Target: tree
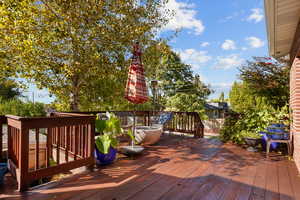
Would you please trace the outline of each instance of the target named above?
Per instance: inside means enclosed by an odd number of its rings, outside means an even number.
[[[221,93],[219,97],[219,102],[224,102],[225,101],[224,92],[221,92]]]
[[[272,58],[260,57],[253,57],[253,61],[247,61],[247,63],[240,67],[240,79],[246,83],[252,90],[253,94],[261,97],[265,97],[267,100],[273,107],[278,108],[282,107],[288,103],[289,99],[289,76],[290,66],[285,58],[283,58],[276,60]]]
[[[161,68],[158,72],[157,79],[160,80],[160,86],[165,96],[172,96],[179,92],[184,92],[189,93],[193,89],[194,83],[193,85],[194,78],[193,73],[190,66],[183,63],[182,62],[179,56],[174,52],[170,52],[170,53],[163,56],[161,63]]]
[[[239,113],[244,113],[250,110],[263,110],[266,106],[270,106],[270,105],[266,97],[259,96],[255,94],[255,89],[250,87],[247,83],[243,82],[237,83],[239,82],[234,82],[231,89],[229,93],[229,100],[232,110]]]
[[[18,84],[14,81],[10,79],[4,78],[2,79],[0,79],[0,99],[3,100],[7,100],[12,99],[16,97],[20,96],[20,91],[18,87]]]
[[[16,75],[33,81],[40,88],[47,88],[51,94],[55,95],[60,103],[66,108],[77,110],[81,107],[86,109],[91,105],[100,105],[107,101],[110,107],[122,98],[127,75],[127,67],[130,61],[129,57],[133,41],[138,40],[142,46],[148,46],[155,36],[155,32],[166,22],[162,16],[161,7],[166,2],[162,0],[145,0],[138,4],[136,0],[114,0],[110,1],[94,0],[82,0],[72,1],[58,0],[44,1],[27,0],[21,1],[8,0],[0,2],[0,11],[1,15],[0,24],[0,65],[8,71],[15,69]]]
[[[161,61],[161,66],[157,73],[157,78],[159,81],[160,88],[161,88],[165,104],[165,106],[168,110],[179,111],[204,112],[204,104],[207,97],[211,92],[207,85],[201,82],[199,75],[194,75],[191,69],[191,66],[183,63],[178,55],[170,50],[163,57]]]

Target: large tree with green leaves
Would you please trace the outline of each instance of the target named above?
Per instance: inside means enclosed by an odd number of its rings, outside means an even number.
[[[81,107],[85,109],[94,104],[98,105],[107,102],[113,104],[123,98],[123,92],[130,58],[131,46],[135,40],[139,40],[142,46],[148,46],[155,37],[155,33],[166,21],[162,15],[161,8],[166,0],[113,0],[109,1],[97,0],[78,0],[74,1],[56,0],[26,0],[20,1],[6,0],[0,2],[0,66],[7,71],[14,71],[16,75],[34,82],[40,88],[47,88],[51,94],[55,95],[60,103],[73,110],[77,110]]]
[[[283,58],[276,60],[272,58],[264,57],[253,57],[253,60],[249,61],[244,65],[240,67],[240,79],[246,83],[251,90],[254,95],[266,98],[267,100],[273,107],[278,108],[283,106],[288,103],[289,99],[289,78],[290,66],[287,59]]]
[[[229,100],[232,110],[239,113],[243,113],[253,109],[258,110],[263,109],[267,106],[270,106],[270,103],[269,103],[267,98],[263,96],[259,96],[255,94],[255,88],[250,87],[246,82],[235,82],[232,86],[231,90],[229,93]]]
[[[194,75],[192,71],[191,66],[183,63],[180,58],[178,54],[170,50],[165,53],[161,60],[160,65],[161,67],[156,71],[157,75],[156,76],[160,83],[159,84],[162,91],[162,96],[164,99],[166,109],[177,111],[189,111],[204,112],[204,104],[207,97],[211,92],[208,86],[201,82],[200,76]]]

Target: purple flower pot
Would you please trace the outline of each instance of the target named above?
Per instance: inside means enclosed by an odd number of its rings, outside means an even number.
[[[7,171],[7,164],[5,163],[0,163],[0,184],[4,184],[3,183],[4,176]]]
[[[267,132],[260,132],[262,136],[262,146],[265,151],[266,149],[266,144],[269,136],[270,137],[271,137],[270,134],[265,133]],[[270,150],[275,150],[277,148],[278,144],[279,143],[273,142],[272,142],[270,146]]]
[[[110,148],[108,153],[106,154],[101,153],[97,148],[96,146],[95,148],[95,152],[94,152],[96,160],[96,164],[99,165],[107,165],[111,164],[115,160],[117,152],[117,150],[111,147]]]

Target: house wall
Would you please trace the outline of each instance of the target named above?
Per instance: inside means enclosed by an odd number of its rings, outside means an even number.
[[[290,74],[290,106],[292,111],[292,115],[293,121],[291,125],[291,131],[293,132],[294,136],[294,159],[298,168],[299,172],[300,170],[300,60],[299,58],[295,58],[295,59],[292,66]]]
[[[204,134],[219,134],[220,130],[222,127],[224,123],[225,118],[221,118],[215,119],[216,118],[212,118],[207,120],[202,120],[202,121],[204,125]]]

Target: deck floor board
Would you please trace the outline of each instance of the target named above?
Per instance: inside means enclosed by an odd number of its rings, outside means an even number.
[[[141,199],[146,200],[200,200],[221,200],[225,199],[232,200],[234,199],[239,200],[247,199],[252,200],[260,200],[271,199],[300,200],[300,178],[294,162],[288,160],[282,156],[272,156],[267,161],[262,153],[249,152],[242,148],[231,144],[222,144],[215,140],[186,138],[165,135],[158,144],[147,148],[146,152],[141,156],[132,159],[123,157],[116,161],[113,165],[99,168],[95,171],[78,174],[50,184],[36,188],[24,193],[20,193],[4,189],[0,191],[0,199],[16,200],[20,199],[49,200],[55,199],[64,200],[94,199],[105,200],[137,200]]]

